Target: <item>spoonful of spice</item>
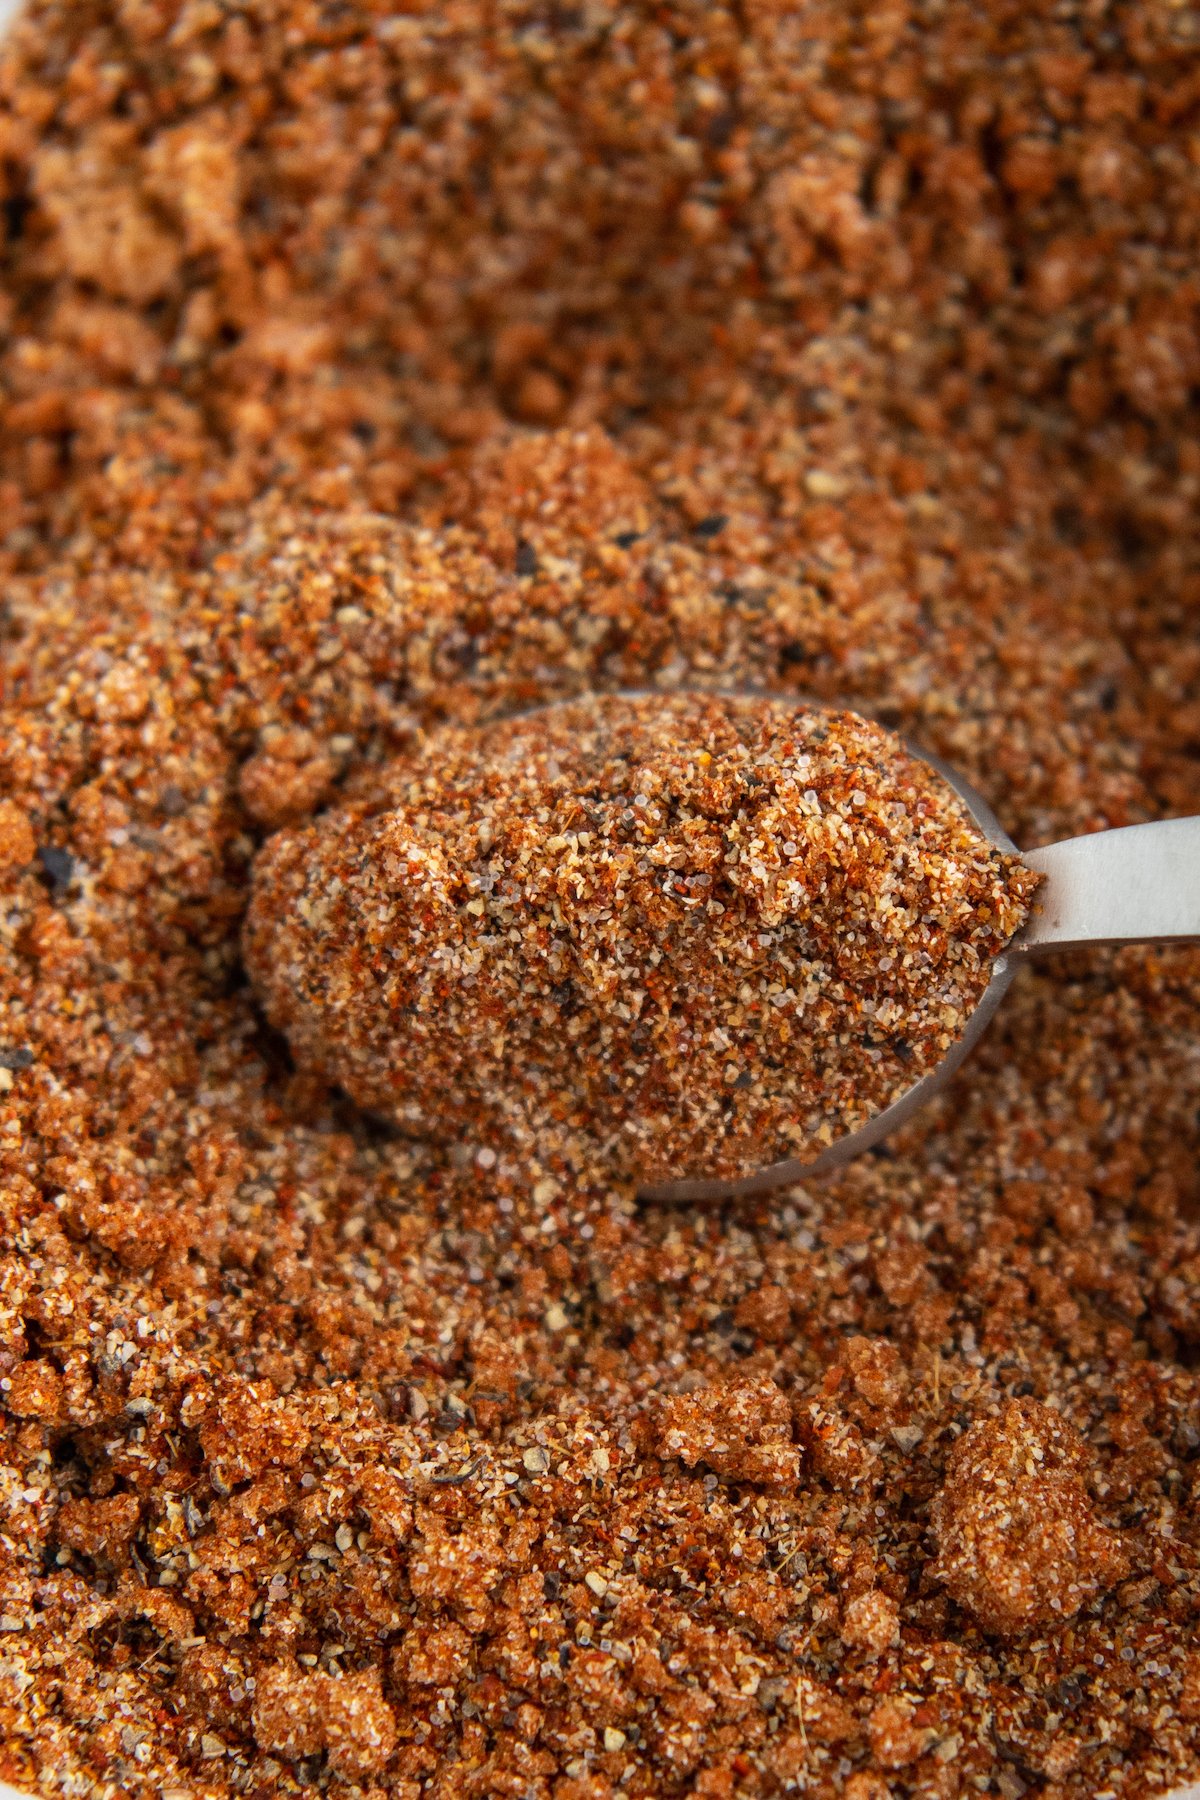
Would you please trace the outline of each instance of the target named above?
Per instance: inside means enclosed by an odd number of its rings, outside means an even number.
[[[530,1152],[576,1143],[653,1198],[700,1198],[755,1190],[834,1168],[877,1141],[943,1085],[982,1031],[1025,954],[1059,945],[1200,937],[1200,818],[1098,834],[1021,856],[963,780],[863,717],[772,698],[680,693],[590,696],[476,728],[442,727],[381,774],[369,798],[272,837],[257,857],[244,938],[246,966],[271,1022],[286,1035],[296,1059],[413,1135]]]

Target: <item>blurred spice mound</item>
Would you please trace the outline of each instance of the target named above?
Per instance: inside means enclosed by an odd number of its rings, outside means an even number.
[[[1155,1796],[1200,1768],[1199,955],[1122,952],[1027,976],[945,1106],[839,1180],[726,1213],[638,1211],[587,1159],[405,1143],[289,1060],[250,1000],[238,953],[252,861],[265,835],[360,790],[433,724],[475,725],[547,699],[627,686],[758,685],[866,708],[959,763],[1021,842],[1200,807],[1200,79],[1195,8],[1137,3],[417,7],[36,4],[0,54],[0,648],[0,1095],[3,1773],[30,1788],[166,1795],[623,1796]]]

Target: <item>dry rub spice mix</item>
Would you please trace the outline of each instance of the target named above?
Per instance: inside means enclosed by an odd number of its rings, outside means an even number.
[[[1036,878],[1012,856],[990,846],[953,790],[885,732],[861,719],[764,699],[688,695],[605,696],[544,709],[476,731],[442,730],[386,771],[369,806],[328,812],[307,830],[274,835],[255,867],[243,941],[248,972],[296,1057],[419,1136],[545,1156],[555,1150],[644,1184],[680,1177],[744,1177],[769,1164],[813,1157],[886,1106],[941,1061],[980,999],[996,957],[1024,919]]]
[[[754,1163],[784,1125],[819,1133],[853,1093],[886,1098],[951,1034],[1030,895],[898,749],[894,729],[959,766],[1021,844],[1200,809],[1200,14],[1175,0],[798,0],[664,5],[36,0],[0,52],[0,1773],[28,1791],[133,1800],[327,1793],[339,1800],[757,1800],[757,1796],[1153,1800],[1200,1770],[1200,952],[1083,953],[1023,975],[973,1062],[926,1115],[836,1177],[720,1208],[638,1203],[646,1161]],[[859,851],[828,860],[847,909],[912,911],[933,988],[806,913],[820,834],[840,806]],[[803,999],[823,1017],[824,1077],[772,1112],[783,1027]],[[418,871],[443,981],[414,952],[416,877]],[[774,809],[777,865],[732,843]],[[689,978],[682,1002],[653,959],[665,935]],[[486,1007],[463,979],[502,938]],[[711,993],[700,910],[730,959]],[[394,881],[389,927],[356,903]],[[805,966],[777,972],[785,914]]]

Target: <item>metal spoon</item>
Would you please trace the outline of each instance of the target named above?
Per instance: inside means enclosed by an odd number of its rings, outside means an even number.
[[[1025,863],[1044,877],[1031,918],[994,965],[991,980],[962,1034],[939,1065],[865,1125],[846,1134],[815,1158],[780,1161],[742,1179],[714,1181],[693,1178],[651,1185],[641,1190],[643,1200],[678,1202],[748,1195],[833,1172],[881,1141],[944,1088],[980,1038],[1022,965],[1044,953],[1090,945],[1200,942],[1200,815],[1073,837],[1026,853],[1019,853],[984,800],[960,773],[941,760],[908,744],[907,748],[940,774],[961,796],[979,827],[995,846],[1020,855]]]

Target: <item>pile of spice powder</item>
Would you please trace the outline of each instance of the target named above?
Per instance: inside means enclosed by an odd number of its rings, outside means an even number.
[[[966,1071],[922,1117],[833,1178],[724,1208],[641,1206],[586,1147],[413,1140],[292,1061],[249,988],[240,948],[255,859],[271,832],[361,800],[430,734],[600,692],[759,689],[875,716],[964,770],[1021,845],[1200,808],[1200,179],[1196,9],[1162,0],[878,0],[375,6],[364,0],[34,0],[0,51],[0,1773],[29,1792],[204,1800],[319,1792],[337,1800],[756,1800],[797,1793],[854,1800],[1156,1800],[1200,1771],[1200,952],[1097,951],[1024,972]]]
[[[585,1140],[584,1157],[626,1179],[741,1178],[791,1158],[810,1159],[879,1112],[942,1060],[983,993],[995,958],[1022,923],[1037,880],[1015,856],[992,848],[950,786],[885,731],[860,718],[773,700],[686,695],[586,699],[473,730],[443,728],[377,777],[371,809],[328,811],[315,825],[275,836],[256,862],[243,945],[249,977],[298,1060],[413,1135],[527,1154],[555,1138]]]

